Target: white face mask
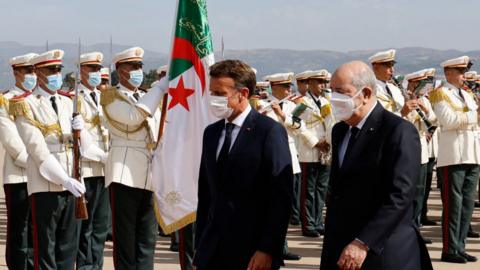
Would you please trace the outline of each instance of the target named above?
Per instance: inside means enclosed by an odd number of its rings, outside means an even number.
[[[335,92],[332,93],[332,96],[330,101],[332,105],[332,108],[334,116],[336,120],[344,121],[350,119],[352,116],[355,110],[359,108],[361,105],[355,107],[354,98],[362,92],[360,89],[353,97]]]
[[[233,113],[233,109],[229,107],[228,106],[228,97],[220,96],[214,96],[210,95],[209,98],[209,106],[210,110],[214,116],[220,119],[225,119],[229,118],[232,114]]]

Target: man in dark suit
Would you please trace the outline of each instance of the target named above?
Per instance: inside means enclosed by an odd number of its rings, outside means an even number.
[[[326,228],[320,269],[386,269],[390,270],[403,269],[432,269],[428,252],[418,231],[413,222],[413,200],[420,169],[420,143],[418,133],[412,124],[385,110],[376,100],[375,76],[369,67],[363,62],[355,61],[341,66],[334,74],[331,81],[333,93],[331,101],[335,118],[340,121],[332,129],[332,144],[331,191],[326,218]]]
[[[243,270],[278,269],[282,262],[283,247],[289,222],[293,188],[293,179],[292,164],[286,132],[282,125],[252,109],[249,104],[249,97],[255,89],[256,79],[253,70],[241,61],[227,60],[214,64],[210,70],[210,110],[221,120],[207,127],[204,133],[202,155],[199,179],[198,201],[194,264],[198,270],[213,269]]]

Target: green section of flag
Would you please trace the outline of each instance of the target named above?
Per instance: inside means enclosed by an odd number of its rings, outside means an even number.
[[[213,46],[208,21],[206,0],[179,0],[175,34],[175,38],[182,38],[190,41],[195,49],[199,57],[203,58],[213,52]]]
[[[187,70],[191,68],[193,65],[191,61],[182,59],[172,59],[172,63],[171,64],[172,68],[170,70],[169,79],[171,80],[177,77],[182,74]]]

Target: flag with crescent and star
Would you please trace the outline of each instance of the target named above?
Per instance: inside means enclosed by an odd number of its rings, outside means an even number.
[[[204,128],[214,120],[208,109],[208,75],[209,67],[214,63],[213,46],[207,16],[206,0],[178,0],[172,49],[168,74],[169,84],[167,110],[164,133],[161,142],[154,156],[152,172],[156,202],[156,215],[159,223],[165,233],[173,232],[195,221],[196,216],[198,177],[202,148],[202,140]]]

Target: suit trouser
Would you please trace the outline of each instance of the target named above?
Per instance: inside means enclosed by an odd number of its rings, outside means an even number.
[[[33,249],[31,235],[30,209],[28,197],[27,183],[20,183],[16,184],[5,184],[4,187],[7,216],[7,228],[5,258],[7,265],[9,269],[33,269]]]
[[[78,231],[80,223],[75,217],[75,197],[65,190],[64,192],[47,192],[35,193],[30,196],[33,230],[34,261],[35,269],[48,270],[46,269],[69,270],[74,269],[75,261],[78,245]]]
[[[194,251],[195,227],[195,223],[190,224],[183,228],[178,230],[179,257],[179,262],[182,270],[189,270],[193,269],[192,265],[193,263]]]
[[[295,222],[300,222],[300,202],[301,182],[301,173],[297,173],[299,174],[294,174],[293,181],[294,188],[293,186],[294,197],[292,201],[292,213],[291,220]]]
[[[428,163],[427,164],[427,172],[425,188],[425,192],[422,210],[421,219],[421,220],[425,220],[427,219],[428,205],[428,200],[431,189],[431,186],[433,178],[433,171],[435,163],[435,158],[430,158]]]
[[[437,168],[437,174],[442,182],[442,200],[443,204],[442,221],[443,253],[457,254],[465,251],[466,240],[470,222],[472,217],[474,206],[475,189],[478,179],[480,171],[480,166],[472,164],[462,164]]]
[[[102,269],[103,265],[103,261],[104,243],[105,243],[108,231],[110,210],[108,190],[105,187],[105,180],[103,176],[99,177],[90,177],[84,179],[86,190],[85,197],[87,201],[88,219],[81,222],[79,246],[76,265],[77,269]]]
[[[427,163],[425,164],[421,164],[420,171],[420,173],[418,181],[416,185],[416,192],[415,197],[413,202],[414,206],[414,215],[413,219],[415,224],[419,227],[420,227],[420,219],[422,211],[423,204],[424,202],[427,173]]]
[[[112,214],[112,230],[114,247],[113,254],[115,269],[120,270],[130,270],[153,269],[153,263],[156,240],[157,224],[154,211],[153,202],[153,192],[147,190],[129,187],[118,183],[113,183],[109,186],[110,198],[110,203]]]
[[[301,197],[301,213],[302,231],[317,231],[323,229],[324,227],[322,220],[322,212],[325,202],[328,187],[330,167],[317,162],[315,163],[311,163],[301,163],[302,170]]]

